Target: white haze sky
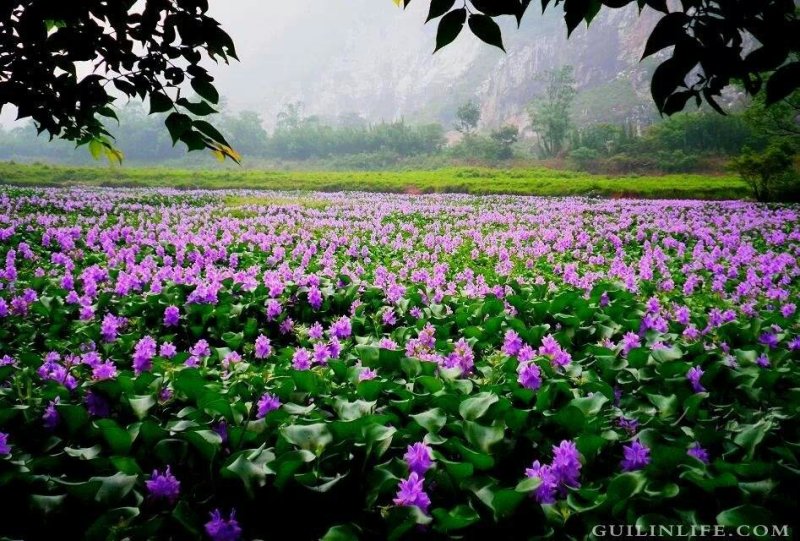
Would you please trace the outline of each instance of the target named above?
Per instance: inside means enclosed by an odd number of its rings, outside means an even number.
[[[272,112],[276,107],[264,101],[279,95],[288,101],[293,96],[292,87],[314,77],[315,71],[335,60],[341,60],[349,37],[369,31],[397,44],[409,39],[409,30],[418,40],[425,17],[423,2],[405,12],[389,0],[210,0],[210,12],[233,38],[241,61],[217,67],[210,65],[217,80],[218,88],[233,109],[251,109]],[[0,116],[0,123],[7,125],[13,124],[16,114],[10,107],[5,107]],[[374,29],[366,29],[374,24]]]
[[[465,30],[455,44],[434,55],[436,22],[424,25],[429,1],[417,0],[405,11],[389,0],[210,0],[210,11],[234,40],[240,60],[229,65],[207,64],[217,79],[217,86],[229,110],[253,110],[259,112],[267,125],[273,123],[276,113],[287,103],[299,100],[311,105],[305,109],[310,114],[359,113],[371,120],[393,119],[412,115],[423,107],[427,90],[446,95],[456,91],[456,82],[484,76],[487,65],[503,61],[504,53],[480,42]],[[16,112],[7,107],[0,116],[0,124],[13,125]],[[501,23],[508,38],[516,31],[512,17]],[[538,13],[529,13],[527,24],[538,25]],[[475,68],[469,61],[479,55],[485,60]],[[452,99],[462,101],[468,97],[454,94]]]

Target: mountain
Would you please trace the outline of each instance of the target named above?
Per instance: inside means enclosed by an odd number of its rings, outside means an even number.
[[[306,113],[329,119],[355,113],[370,121],[389,120],[436,121],[451,125],[456,106],[470,99],[481,104],[483,125],[493,127],[509,122],[525,127],[525,106],[543,90],[539,78],[545,70],[568,64],[574,66],[579,92],[575,110],[576,120],[594,122],[606,121],[648,124],[656,115],[649,96],[649,81],[653,63],[639,61],[647,37],[659,14],[646,10],[640,15],[636,7],[602,11],[589,28],[579,27],[568,41],[561,11],[553,8],[542,14],[531,8],[518,29],[513,19],[502,22],[508,54],[482,43],[465,31],[453,45],[433,55],[436,23],[423,24],[428,2],[415,2],[404,12],[387,0],[350,0],[341,3],[328,0],[293,0],[289,8],[264,9],[261,0],[240,0],[235,10],[216,14],[235,39],[243,62],[217,70],[220,86],[232,108],[259,111],[269,126],[286,103],[302,101]]]

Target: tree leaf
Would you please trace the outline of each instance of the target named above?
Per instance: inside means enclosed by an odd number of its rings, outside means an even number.
[[[435,52],[448,45],[456,39],[461,32],[466,21],[467,15],[466,9],[462,8],[448,12],[441,20],[438,27],[436,42],[436,47]]]
[[[469,16],[468,24],[473,34],[480,39],[488,44],[493,45],[505,51],[500,27],[492,18],[487,15],[479,14],[473,14]]]

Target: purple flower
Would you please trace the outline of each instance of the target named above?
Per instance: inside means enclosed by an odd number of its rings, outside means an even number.
[[[323,298],[322,294],[318,288],[316,286],[309,288],[308,295],[308,301],[310,306],[315,310],[319,310],[323,302]]]
[[[267,303],[266,308],[266,315],[268,320],[272,321],[278,318],[282,311],[281,303],[274,299],[270,299]]]
[[[282,334],[289,334],[293,331],[294,327],[294,322],[291,318],[287,318],[279,324],[279,332]]]
[[[390,308],[383,312],[382,317],[382,321],[383,325],[390,326],[395,325],[397,321],[395,311]]]
[[[93,391],[89,391],[86,395],[84,401],[88,411],[91,416],[101,418],[108,417],[110,414],[110,407],[108,402],[101,396]]]
[[[190,354],[194,356],[201,357],[207,357],[211,355],[210,346],[206,340],[201,339],[189,350]]]
[[[228,519],[224,519],[219,509],[215,509],[210,515],[211,519],[205,526],[205,530],[209,537],[214,541],[236,541],[240,538],[242,530],[235,518],[235,511],[232,510]]]
[[[264,359],[270,356],[272,352],[271,342],[267,337],[262,334],[256,339],[255,344],[255,357],[258,359]]]
[[[0,455],[9,455],[11,451],[10,445],[8,443],[8,434],[0,431]]]
[[[124,324],[125,320],[124,318],[119,318],[111,314],[106,314],[101,324],[101,336],[105,342],[111,342],[115,341],[118,335],[119,328]]]
[[[623,355],[627,355],[631,350],[640,346],[641,344],[640,337],[636,334],[632,332],[628,332],[623,336],[622,343],[622,351]]]
[[[330,350],[327,344],[320,342],[314,344],[313,351],[313,358],[315,363],[322,365],[327,365],[328,359],[332,356]]]
[[[134,372],[137,376],[146,371],[150,371],[152,368],[152,360],[154,356],[155,358],[157,345],[155,340],[151,336],[146,336],[139,340],[134,349],[133,364]]]
[[[337,359],[339,358],[341,351],[341,345],[338,339],[334,338],[331,338],[328,344],[328,350],[330,358]]]
[[[563,492],[565,487],[576,488],[580,486],[579,478],[581,467],[579,455],[575,443],[571,441],[565,440],[558,445],[553,447],[553,460],[551,464],[551,470],[558,480]]]
[[[760,336],[759,341],[770,349],[774,349],[778,346],[779,342],[776,334],[771,332],[765,332]]]
[[[57,396],[56,399],[49,402],[49,404],[45,410],[42,417],[43,423],[46,429],[51,430],[55,429],[58,424],[59,420],[59,414],[56,407],[59,402],[59,398]]]
[[[523,342],[518,333],[513,330],[509,330],[505,332],[504,341],[501,351],[508,356],[515,356],[519,352],[523,345]]]
[[[308,335],[311,340],[320,340],[323,338],[323,334],[324,330],[322,326],[319,322],[316,322],[309,328]]]
[[[398,490],[395,499],[393,500],[396,505],[409,507],[412,506],[418,507],[422,512],[427,514],[431,502],[429,497],[423,487],[423,479],[416,473],[412,472],[407,479],[399,481]]]
[[[169,342],[165,342],[160,345],[159,351],[159,355],[164,358],[169,359],[173,358],[177,354],[177,349],[175,345]]]
[[[630,445],[623,446],[624,459],[621,463],[622,470],[627,472],[641,469],[650,463],[649,448],[640,443],[638,440],[634,440]]]
[[[550,465],[542,465],[538,460],[533,462],[531,468],[527,468],[524,473],[527,477],[540,479],[541,483],[534,491],[534,497],[539,504],[554,504],[556,501],[556,494],[558,486],[558,482],[557,478],[553,473]]]
[[[343,316],[336,321],[335,321],[331,327],[331,335],[338,339],[345,339],[350,336],[352,331],[350,318]]]
[[[525,388],[532,390],[536,390],[540,388],[542,383],[540,368],[533,362],[528,362],[526,363],[521,363],[518,368],[518,382]]]
[[[532,466],[525,471],[526,476],[539,479],[541,483],[534,492],[534,497],[539,503],[550,504],[555,503],[557,493],[565,496],[568,488],[576,488],[580,486],[579,476],[581,468],[580,456],[573,441],[564,440],[557,446],[553,446],[553,462],[549,465],[542,465],[538,460],[533,462]]]
[[[92,371],[92,379],[96,381],[110,380],[116,378],[118,374],[117,367],[111,360],[95,365]]]
[[[293,355],[292,363],[292,367],[296,370],[308,370],[311,366],[311,356],[308,350],[303,348],[299,348],[301,349],[297,349]]]
[[[701,377],[703,376],[704,372],[698,365],[689,369],[686,375],[687,380],[690,382],[693,390],[696,393],[704,392],[705,389],[700,382]]]
[[[704,449],[700,446],[699,442],[696,442],[688,449],[687,454],[690,456],[695,458],[699,460],[705,464],[709,464],[709,453]]]
[[[409,471],[417,474],[423,476],[428,469],[432,466],[432,451],[425,443],[419,442],[409,446],[405,455],[404,454],[404,459],[409,469]]]
[[[241,362],[242,358],[238,352],[233,351],[228,353],[227,353],[221,362],[222,367],[226,370],[230,369],[232,365],[235,365]]]
[[[765,354],[762,354],[757,357],[756,361],[755,361],[757,365],[763,368],[769,367],[770,363],[769,357]]]
[[[228,435],[227,424],[224,419],[212,426],[212,431],[219,435],[221,439],[223,444],[228,441]]]
[[[638,429],[638,420],[634,419],[629,419],[624,417],[620,417],[617,422],[618,426],[622,428],[631,434],[635,434]]]
[[[180,482],[172,474],[168,465],[166,469],[162,474],[154,470],[149,481],[148,479],[145,484],[151,498],[155,500],[163,500],[171,504],[175,503],[179,496],[180,492]]]
[[[260,419],[265,417],[269,413],[276,410],[280,407],[281,403],[278,397],[274,395],[269,393],[265,393],[257,403],[257,418]]]
[[[378,375],[376,371],[369,368],[364,368],[359,372],[358,377],[358,381],[367,381],[375,379]]]
[[[164,313],[163,322],[166,327],[173,327],[178,326],[180,315],[180,309],[176,306],[173,305],[166,308]]]

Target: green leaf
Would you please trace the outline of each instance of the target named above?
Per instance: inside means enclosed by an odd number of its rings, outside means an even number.
[[[60,508],[67,496],[68,495],[40,495],[32,494],[31,499],[32,505],[44,514],[48,514],[52,512],[56,511]]]
[[[101,419],[94,422],[99,429],[114,454],[123,455],[128,453],[132,444],[132,439],[128,431],[124,430],[112,419]]]
[[[219,103],[219,94],[218,92],[212,83],[205,80],[194,78],[191,82],[191,86],[198,95],[209,102],[215,105]]]
[[[464,400],[459,406],[459,414],[465,419],[469,421],[473,421],[484,415],[492,405],[499,401],[498,395],[486,392],[482,392],[471,398]]]
[[[318,455],[322,450],[326,446],[333,441],[333,436],[325,423],[316,423],[318,424],[300,425],[290,425],[281,429],[281,433],[286,440],[302,449],[314,452]]]
[[[516,487],[515,490],[519,492],[527,493],[532,492],[538,488],[542,482],[541,478],[537,477],[527,477],[519,482]]]
[[[659,411],[660,417],[667,418],[673,417],[677,413],[679,405],[678,399],[676,395],[665,396],[647,393],[646,397]]]
[[[188,131],[192,128],[192,119],[188,116],[181,113],[173,112],[165,119],[165,124],[172,139],[173,145],[175,145],[184,135]]]
[[[331,527],[319,541],[358,541],[359,539],[356,526],[349,524],[339,525]]]
[[[769,511],[762,507],[750,504],[746,504],[726,510],[718,514],[716,518],[717,523],[724,526],[735,527],[746,525],[755,526],[753,525],[771,524],[772,522]]]
[[[222,439],[220,435],[213,431],[209,430],[199,430],[195,431],[189,431],[181,433],[181,437],[186,440],[197,449],[206,460],[210,462],[218,451],[222,444]]]
[[[438,433],[447,421],[447,417],[443,409],[435,408],[418,414],[412,415],[410,417],[421,426],[431,433]]]
[[[607,491],[608,501],[614,503],[621,502],[640,492],[644,487],[646,483],[646,477],[640,472],[627,472],[615,476],[609,485]]]
[[[504,436],[504,429],[502,425],[492,426],[486,426],[470,421],[464,421],[464,433],[467,440],[470,444],[484,452],[489,453],[492,446],[502,440]]]
[[[129,399],[129,403],[135,415],[141,420],[145,418],[152,407],[156,405],[156,399],[151,395],[147,395],[145,396],[140,396]]]
[[[465,8],[460,8],[447,13],[441,20],[438,27],[436,42],[436,47],[435,51],[437,51],[453,42],[461,32],[466,21],[467,16],[467,12]]]
[[[455,4],[455,0],[431,0],[431,3],[429,11],[426,21],[426,23],[436,18],[440,17],[449,11]]]
[[[572,433],[576,434],[579,433],[585,424],[586,418],[582,411],[577,407],[573,405],[568,405],[557,412],[553,417],[554,421],[565,428]]]
[[[99,483],[99,487],[94,497],[95,501],[105,505],[117,502],[123,499],[133,489],[139,477],[135,475],[128,475],[118,472],[112,476],[106,477],[91,477],[87,483]]]
[[[497,518],[503,518],[511,515],[526,497],[524,493],[516,490],[504,489],[496,492],[492,499],[492,507]]]
[[[735,443],[744,449],[747,455],[748,459],[752,459],[756,448],[764,438],[772,427],[771,422],[763,420],[751,425],[744,425],[734,439]]]
[[[476,511],[468,505],[462,505],[457,506],[450,510],[438,508],[433,510],[432,514],[435,520],[434,528],[439,531],[445,532],[449,532],[465,528],[479,521],[480,517]]]
[[[150,101],[150,114],[161,113],[171,110],[173,106],[172,100],[166,95],[160,92],[154,92],[149,95]]]
[[[499,26],[492,18],[487,15],[481,14],[470,14],[468,24],[473,34],[480,39],[488,44],[493,45],[505,51],[502,38],[502,34]]]
[[[89,143],[89,150],[91,155],[93,159],[98,160],[102,155],[104,151],[104,146],[102,142],[98,139],[92,139]]]
[[[578,409],[587,417],[592,417],[597,415],[601,410],[604,404],[608,402],[608,398],[601,393],[595,392],[592,396],[586,397],[576,398],[571,401],[570,404]]]

